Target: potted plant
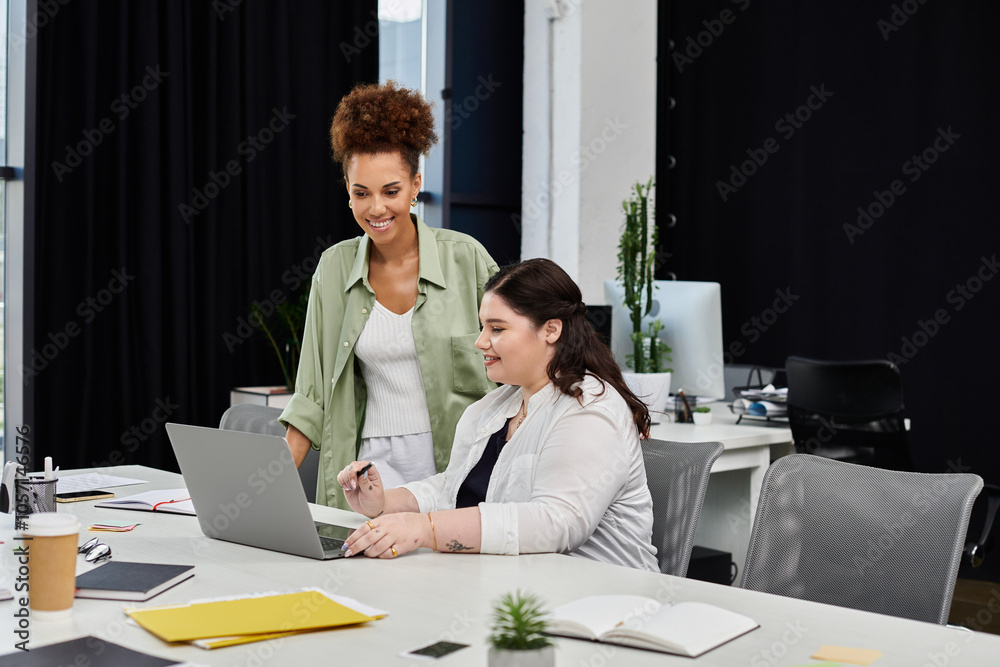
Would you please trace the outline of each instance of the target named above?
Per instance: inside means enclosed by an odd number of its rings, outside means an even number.
[[[488,640],[490,647],[488,663],[490,667],[553,667],[555,663],[554,646],[546,633],[547,627],[546,614],[538,597],[518,591],[514,593],[507,593],[494,603],[491,630]]]
[[[628,309],[632,328],[632,351],[627,357],[627,365],[633,372],[625,372],[626,381],[637,396],[646,400],[651,410],[663,412],[669,399],[671,369],[666,365],[670,360],[671,348],[658,337],[664,325],[658,320],[653,320],[643,330],[643,320],[651,311],[655,286],[655,270],[654,261],[658,235],[650,200],[654,184],[651,177],[645,184],[636,183],[629,198],[623,201],[625,221],[619,245],[617,277],[624,289],[624,306]]]
[[[294,389],[294,381],[301,349],[301,336],[304,326],[309,294],[308,288],[296,298],[290,299],[274,307],[275,324],[268,326],[268,320],[261,311],[260,306],[255,302],[251,307],[252,316],[266,336],[275,352],[284,377],[286,390],[291,393]]]
[[[253,326],[260,329],[267,338],[277,357],[283,376],[284,384],[275,386],[248,386],[234,387],[230,393],[230,404],[249,403],[259,404],[282,408],[288,404],[294,390],[294,382],[301,350],[301,342],[308,302],[309,288],[304,292],[273,307],[266,312],[256,301],[251,306],[248,319]]]
[[[705,406],[700,406],[693,409],[692,414],[694,424],[699,425],[707,425],[711,423],[712,415],[709,407]]]

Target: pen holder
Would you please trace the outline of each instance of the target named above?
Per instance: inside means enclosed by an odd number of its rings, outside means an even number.
[[[57,479],[17,478],[15,482],[15,501],[14,506],[16,513],[20,515],[47,512],[56,512],[56,504],[55,499]]]

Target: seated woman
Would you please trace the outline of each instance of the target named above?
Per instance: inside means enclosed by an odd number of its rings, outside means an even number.
[[[421,547],[450,552],[509,554],[559,552],[658,572],[652,540],[652,501],[647,486],[639,439],[648,436],[650,420],[646,406],[628,389],[612,356],[587,322],[579,288],[559,266],[547,259],[533,259],[503,268],[487,282],[479,313],[483,329],[475,345],[483,352],[488,379],[504,384],[467,408],[459,421],[448,467],[443,473],[398,488],[384,489],[377,468],[357,461],[342,469],[337,478],[352,509],[371,518],[346,541],[347,554],[363,552],[370,557],[392,558]]]

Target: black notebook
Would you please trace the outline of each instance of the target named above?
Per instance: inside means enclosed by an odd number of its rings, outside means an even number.
[[[112,561],[76,577],[76,597],[81,598],[122,600],[129,601],[146,601],[164,591],[194,575],[193,566],[116,561]]]
[[[92,667],[162,667],[180,664],[173,660],[165,659],[133,650],[93,636],[87,636],[55,644],[39,647],[29,644],[27,652],[18,650],[13,653],[0,656],[0,663],[7,667],[50,667],[54,665],[88,665]]]

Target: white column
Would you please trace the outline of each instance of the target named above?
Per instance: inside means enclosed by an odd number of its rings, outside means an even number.
[[[580,285],[587,303],[603,303],[603,280],[614,277],[619,232],[622,221],[621,203],[635,182],[648,180],[655,168],[656,56],[656,0],[630,0],[627,4],[610,0],[526,0],[525,29],[524,132],[522,202],[522,258],[545,256],[557,261]]]

